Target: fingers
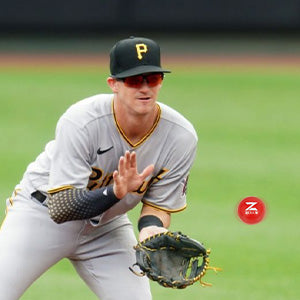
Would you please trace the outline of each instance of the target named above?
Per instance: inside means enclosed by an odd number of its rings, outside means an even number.
[[[121,176],[126,176],[126,172],[130,170],[130,169],[135,171],[136,174],[138,174],[137,167],[137,163],[136,154],[134,151],[130,153],[129,151],[126,151],[123,157],[122,155],[119,160],[118,171],[118,175]],[[143,170],[141,174],[138,175],[143,179],[141,180],[143,180],[151,174],[154,170],[154,165],[149,165]]]
[[[121,156],[119,162],[119,172],[122,173],[121,175],[123,175],[123,172],[126,170],[128,170],[131,168],[135,168],[135,170],[137,165],[136,160],[136,154],[134,151],[130,153],[129,151],[126,151],[124,155],[125,156]]]
[[[121,156],[119,160],[118,169],[118,171],[120,176],[124,176],[126,172],[126,161],[125,157]]]
[[[131,151],[130,158],[130,163],[131,167],[136,169],[137,167],[136,157],[136,153],[133,151],[132,153]]]
[[[114,182],[113,187],[114,192],[117,198],[122,199],[128,192],[132,192],[136,190],[143,182],[154,170],[154,165],[148,165],[139,175],[137,168],[137,160],[136,153],[132,152],[126,151],[124,155],[120,157],[118,164],[118,170],[113,172],[113,178]]]
[[[115,170],[113,173],[113,177],[114,181],[113,186],[113,191],[115,195],[118,199],[122,199],[125,194],[124,193],[123,191],[122,193],[122,185],[121,180],[120,180],[118,171]]]
[[[154,169],[154,165],[153,164],[148,166],[147,166],[140,175],[142,180],[146,179],[152,172],[153,174]]]
[[[125,161],[125,169],[128,170],[130,168],[131,164],[131,155],[129,151],[127,151],[126,150],[124,159]]]
[[[118,178],[119,173],[116,169],[113,173],[113,179],[115,184],[119,184],[120,183],[119,176]]]
[[[136,154],[133,150],[132,152],[126,151],[124,156],[125,158],[125,168],[127,169],[132,168],[136,168],[137,165],[136,160]]]

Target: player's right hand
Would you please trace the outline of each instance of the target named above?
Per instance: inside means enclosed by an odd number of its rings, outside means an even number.
[[[113,188],[115,195],[118,199],[122,199],[127,193],[132,192],[138,189],[138,188],[148,176],[152,173],[154,169],[154,165],[150,165],[145,168],[142,173],[138,173],[137,168],[136,153],[132,152],[126,151],[124,156],[120,157],[118,168],[118,170],[114,171],[113,176],[114,181]]]

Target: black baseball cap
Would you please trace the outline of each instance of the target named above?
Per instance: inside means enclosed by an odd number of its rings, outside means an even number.
[[[150,39],[139,37],[130,37],[130,38],[121,40],[114,45],[110,52],[110,68],[111,76],[115,78],[123,78],[136,75],[155,72],[170,73],[168,70],[162,69],[160,59],[160,48],[158,44],[154,41]]]

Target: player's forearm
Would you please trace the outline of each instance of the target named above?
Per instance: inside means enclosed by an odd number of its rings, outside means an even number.
[[[167,228],[170,226],[171,220],[171,214],[167,212],[151,206],[144,204],[141,211],[140,218],[147,215],[151,215],[155,216],[160,219],[163,224],[163,227]]]
[[[99,215],[107,210],[120,200],[114,194],[112,186],[108,187],[104,187],[96,190],[91,191],[84,189],[69,189],[58,192],[54,194],[50,194],[47,203],[49,210],[50,217],[57,223],[62,223],[67,221],[87,219],[95,217]]]
[[[144,205],[142,209],[141,215],[138,222],[139,236],[139,241],[142,241],[156,234],[162,233],[168,231],[168,227],[170,226],[171,218],[170,214],[164,211],[145,205]]]

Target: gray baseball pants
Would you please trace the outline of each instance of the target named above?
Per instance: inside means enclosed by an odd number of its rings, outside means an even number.
[[[94,293],[102,300],[151,300],[151,294],[148,279],[144,277],[139,277],[131,273],[128,267],[135,263],[135,255],[133,247],[137,242],[131,224],[125,215],[104,225],[97,227],[92,226],[88,220],[66,222],[62,224],[57,224],[50,219],[47,208],[34,200],[27,191],[22,189],[7,201],[7,213],[0,230],[0,293],[1,299],[10,300],[18,300],[29,286],[48,269],[62,259],[67,258],[71,261],[80,276]]]

